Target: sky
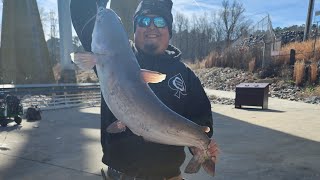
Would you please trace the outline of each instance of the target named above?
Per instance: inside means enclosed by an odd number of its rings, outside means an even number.
[[[300,25],[305,24],[307,15],[308,9],[309,0],[237,0],[241,2],[246,10],[245,15],[254,22],[258,21],[269,14],[272,22],[273,27],[285,27],[293,25]],[[174,10],[182,12],[185,14],[195,14],[200,13],[206,11],[210,12],[214,11],[218,12],[221,8],[221,4],[222,0],[173,0],[174,6]],[[314,11],[320,11],[320,0],[315,0]],[[232,2],[232,0],[229,1]]]
[[[253,24],[257,22],[267,15],[269,15],[271,19],[273,28],[280,27],[287,27],[293,25],[300,25],[305,24],[308,10],[308,6],[309,0],[237,0],[243,3],[245,10],[245,16],[252,20]],[[218,12],[221,8],[221,4],[222,0],[173,0],[173,13],[178,12],[182,13],[188,17],[190,17],[204,14],[204,12],[208,12],[209,14],[212,12]],[[37,0],[39,8],[42,7],[46,12],[55,11],[57,12],[57,0]],[[316,11],[320,11],[320,0],[315,0],[314,12]],[[0,22],[2,19],[2,3],[0,3]],[[320,17],[317,17],[317,21],[320,21]],[[230,0],[231,3],[234,0]],[[46,32],[47,35],[50,32]]]

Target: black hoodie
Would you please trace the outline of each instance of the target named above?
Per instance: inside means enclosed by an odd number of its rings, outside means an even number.
[[[180,167],[185,159],[184,147],[164,145],[145,141],[142,137],[137,136],[128,129],[124,132],[116,134],[110,134],[106,132],[106,128],[116,119],[108,107],[103,99],[101,99],[101,142],[103,150],[103,156],[102,161],[110,167],[117,170],[136,177],[145,176],[159,176],[172,177],[180,174]],[[192,71],[181,62],[181,52],[170,44],[164,55],[153,56],[145,54],[135,48],[132,42],[132,49],[137,58],[141,68],[160,72],[166,74],[166,78],[163,82],[155,84],[149,84],[150,87],[161,101],[174,111],[179,114],[191,120],[200,125],[211,127],[211,129],[207,136],[212,137],[212,116],[210,103],[203,89],[199,80]],[[91,22],[85,29],[83,28],[85,20],[83,18],[89,19],[92,15],[85,17],[81,8],[87,7],[95,7],[94,1],[81,0],[72,0],[70,5],[72,21],[79,38],[86,51],[91,51],[91,48],[87,45],[91,44],[91,40],[90,36],[94,25]],[[89,9],[85,12],[93,12],[93,9]]]

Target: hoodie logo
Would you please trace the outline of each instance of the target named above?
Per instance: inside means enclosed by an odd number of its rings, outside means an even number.
[[[170,78],[168,82],[168,86],[173,90],[176,91],[174,95],[175,96],[180,99],[181,95],[187,95],[186,90],[186,86],[181,74],[180,73]]]

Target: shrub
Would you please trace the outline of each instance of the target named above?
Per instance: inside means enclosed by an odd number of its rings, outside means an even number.
[[[248,69],[250,73],[251,71],[251,74],[254,70],[256,65],[256,58],[252,58],[250,62],[249,61]]]
[[[318,63],[316,62],[312,62],[310,65],[310,83],[316,83],[318,75]]]
[[[302,60],[298,61],[296,61],[294,65],[294,75],[293,75],[295,80],[295,84],[298,86],[302,85],[304,77],[305,71],[305,62]]]

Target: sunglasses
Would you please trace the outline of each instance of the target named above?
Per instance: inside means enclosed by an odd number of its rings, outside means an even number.
[[[166,20],[162,17],[159,16],[155,17],[142,16],[138,16],[137,19],[137,23],[139,26],[140,27],[148,27],[150,26],[152,21],[153,21],[153,24],[158,28],[163,28],[167,26]]]

